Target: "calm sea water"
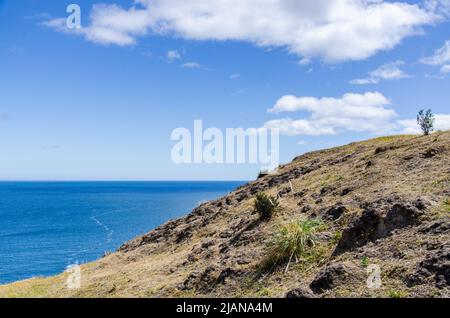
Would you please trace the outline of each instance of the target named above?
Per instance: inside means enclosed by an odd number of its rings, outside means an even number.
[[[203,201],[220,197],[244,183],[242,182],[0,182],[0,284],[37,276],[44,276],[56,274],[65,270],[69,265],[91,261],[101,257],[106,251],[114,251],[123,243],[138,235],[145,233],[170,219],[184,215]]]

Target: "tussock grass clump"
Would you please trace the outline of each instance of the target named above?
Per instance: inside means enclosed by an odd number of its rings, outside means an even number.
[[[285,271],[287,271],[291,262],[294,260],[297,262],[303,258],[307,258],[311,251],[317,245],[317,238],[316,234],[323,225],[323,222],[319,220],[293,220],[282,225],[278,228],[273,238],[269,244],[269,251],[268,256],[263,267],[266,269],[272,268],[287,263]]]
[[[267,220],[271,218],[273,214],[276,210],[278,208],[279,204],[278,200],[274,197],[268,195],[264,193],[257,193],[256,198],[254,203],[254,207],[255,211],[257,211],[259,215],[261,220]]]

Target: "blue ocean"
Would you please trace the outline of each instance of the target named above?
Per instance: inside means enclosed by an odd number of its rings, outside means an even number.
[[[220,197],[240,186],[244,182],[0,182],[0,284],[16,281],[37,276],[46,276],[59,273],[65,270],[67,266],[92,261],[102,256],[106,252],[114,251],[124,242],[145,233],[170,219],[185,215],[202,202]]]

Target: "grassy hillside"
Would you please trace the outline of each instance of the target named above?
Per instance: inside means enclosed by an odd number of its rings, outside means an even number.
[[[0,287],[0,297],[211,297],[220,296],[235,297],[392,297],[450,297],[450,132],[439,132],[428,136],[402,136],[384,137],[303,155],[280,168],[276,175],[265,176],[238,189],[223,198],[203,204],[186,217],[169,222],[149,233],[124,244],[118,251],[99,260],[82,266],[81,290],[71,290],[66,287],[67,273],[53,277],[32,279]],[[271,219],[261,220],[254,209],[255,196],[261,192],[278,198],[279,205]],[[368,288],[366,283],[370,273],[378,265],[380,270],[381,286],[374,289]]]

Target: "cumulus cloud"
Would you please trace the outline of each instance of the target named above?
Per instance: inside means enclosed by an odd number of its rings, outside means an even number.
[[[82,35],[90,41],[103,44],[113,44],[122,46],[135,44],[139,37],[150,33],[199,40],[229,40],[244,41],[265,47],[283,47],[307,61],[311,58],[320,58],[328,62],[365,59],[382,50],[389,50],[399,44],[404,38],[421,33],[421,27],[435,23],[443,19],[446,11],[442,9],[446,0],[428,0],[421,4],[412,4],[405,1],[396,2],[379,0],[319,0],[313,1],[277,0],[226,0],[136,0],[134,5],[127,9],[115,5],[95,4],[90,14],[89,24],[80,29],[68,31],[63,28],[64,19],[49,20],[45,24],[58,30]]]
[[[390,117],[395,113],[390,109],[386,109],[385,106],[390,104],[389,100],[381,94],[377,92],[369,92],[362,94],[348,93],[339,98],[327,97],[322,98],[310,97],[296,97],[292,95],[284,96],[277,101],[273,108],[268,111],[272,113],[303,111],[312,112],[315,118],[326,116],[337,116],[344,111],[347,116],[366,118],[373,117],[386,118]]]
[[[411,76],[399,68],[405,63],[402,61],[397,61],[395,62],[387,63],[370,72],[368,78],[355,79],[349,82],[352,84],[359,85],[370,84],[374,84],[378,83],[382,80],[398,80],[411,77]]]
[[[115,4],[94,4],[90,13],[89,20],[89,25],[74,29],[67,28],[66,23],[66,19],[62,18],[50,19],[41,24],[55,29],[62,32],[83,35],[88,40],[95,43],[104,44],[112,44],[120,46],[127,46],[136,44],[136,37],[144,35],[148,33],[151,24],[149,11],[140,7],[133,6],[129,9],[125,9]]]
[[[416,119],[406,119],[404,120],[400,120],[399,119],[398,124],[400,128],[400,132],[406,134],[416,134],[421,133],[421,129],[420,128],[417,124]],[[435,130],[446,130],[450,129],[450,114],[439,114],[435,115],[435,122],[434,126]]]
[[[293,112],[297,112],[301,111],[309,113],[308,118],[295,119],[287,118],[272,120],[265,123],[263,127],[270,128],[279,128],[281,133],[287,135],[308,135],[312,136],[331,135],[346,131],[361,132],[383,133],[395,129],[391,121],[398,115],[393,109],[389,108],[390,102],[388,99],[378,92],[368,92],[363,94],[348,93],[339,98],[329,97],[322,98],[310,97],[298,97],[290,95],[284,96],[278,100],[274,106],[269,111],[270,113]]]
[[[420,62],[424,64],[433,65],[441,65],[445,64],[450,63],[450,40],[445,42],[444,46],[435,51],[435,52],[432,56],[421,59]]]

